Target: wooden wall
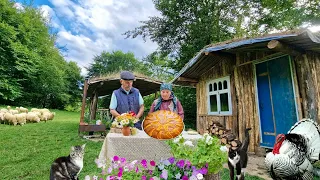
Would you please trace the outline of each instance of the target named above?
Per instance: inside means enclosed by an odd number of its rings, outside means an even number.
[[[259,150],[260,138],[260,129],[256,106],[255,93],[255,85],[253,67],[252,62],[253,60],[262,59],[271,53],[257,52],[259,53],[237,53],[236,59],[230,60],[223,60],[210,70],[202,75],[197,87],[197,129],[200,133],[207,128],[210,121],[221,122],[227,129],[231,129],[234,134],[241,140],[244,138],[244,129],[251,126],[249,152],[256,152]],[[232,102],[232,115],[227,116],[207,115],[207,106],[206,81],[222,77],[230,75],[231,94]]]
[[[302,118],[311,118],[320,123],[320,54],[312,52],[308,52],[304,55],[298,56],[295,59],[295,65],[297,77],[301,100]]]

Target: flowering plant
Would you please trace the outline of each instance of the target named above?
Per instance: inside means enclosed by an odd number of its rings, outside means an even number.
[[[157,180],[166,179],[195,180],[199,180],[203,179],[203,175],[207,174],[207,165],[200,168],[197,168],[190,163],[190,161],[182,159],[176,159],[172,157],[168,159],[162,160],[157,164],[154,160],[148,161],[144,159],[140,161],[135,160],[131,162],[126,161],[126,158],[115,156],[111,159],[109,164],[96,160],[98,167],[102,168],[102,172],[100,176],[94,176],[94,179],[119,180],[117,179],[132,180]],[[90,176],[86,176],[86,180],[90,180]]]
[[[119,128],[126,127],[133,127],[135,123],[136,123],[140,120],[139,119],[135,117],[135,113],[134,112],[130,112],[128,113],[124,113],[119,116],[118,115],[112,123],[111,127],[115,127]]]
[[[216,137],[212,137],[208,134],[204,134],[204,136],[198,140],[196,144],[189,140],[185,140],[181,135],[176,138],[172,140],[168,141],[168,143],[171,148],[171,152],[173,153],[174,157],[182,159],[186,159],[190,160],[190,163],[194,165],[198,168],[200,168],[207,165],[209,174],[213,173],[214,174],[218,173],[223,168],[223,164],[227,162],[227,153],[220,144],[220,140]]]

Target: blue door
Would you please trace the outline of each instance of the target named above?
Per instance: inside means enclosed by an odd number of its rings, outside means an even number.
[[[291,73],[290,60],[288,56],[284,56],[272,60],[260,63],[255,65],[256,71],[257,88],[258,96],[258,104],[260,120],[261,138],[261,146],[263,147],[272,148],[275,142],[276,135],[283,133],[287,133],[288,131],[295,122],[297,122],[297,114],[296,105]]]

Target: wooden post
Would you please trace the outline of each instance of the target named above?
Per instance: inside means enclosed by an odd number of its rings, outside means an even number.
[[[80,123],[83,123],[84,121],[84,116],[86,103],[86,99],[88,86],[88,80],[86,79],[84,83],[83,93],[82,104],[81,110]]]
[[[279,52],[283,52],[293,56],[302,55],[300,54],[303,54],[294,48],[290,46],[280,42],[280,41],[275,40],[271,40],[268,44],[267,47],[272,50],[278,51]]]
[[[90,120],[95,120],[96,118],[97,103],[98,99],[98,94],[95,92],[93,97],[91,105]]]

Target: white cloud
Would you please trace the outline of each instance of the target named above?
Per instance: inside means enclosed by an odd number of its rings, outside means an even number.
[[[82,73],[85,73],[84,67],[89,65],[95,55],[99,55],[104,50],[109,52],[119,50],[126,52],[133,52],[137,58],[141,59],[155,50],[158,46],[154,43],[150,41],[144,42],[141,38],[129,39],[125,39],[124,32],[131,30],[140,25],[139,21],[147,20],[149,16],[159,15],[160,14],[154,7],[152,1],[148,0],[79,0],[76,4],[74,1],[66,0],[49,0],[53,6],[51,7],[45,5],[41,6],[43,12],[50,15],[52,26],[58,29],[57,43],[61,46],[66,45],[68,51],[66,59],[78,62],[78,64],[83,69]]]
[[[15,9],[23,10],[24,8],[22,4],[17,2],[15,3],[14,3],[13,7],[17,8]]]

